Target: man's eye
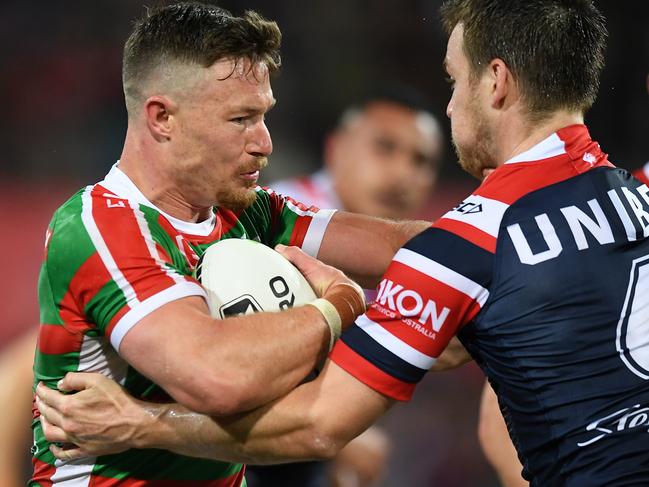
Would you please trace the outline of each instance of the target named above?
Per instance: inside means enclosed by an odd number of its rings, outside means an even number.
[[[234,117],[236,118],[232,118],[230,121],[237,124],[242,124],[245,122],[246,118],[247,117]]]
[[[448,76],[446,78],[445,76],[445,81],[451,85],[451,88],[453,88],[455,83],[455,81],[452,77]]]

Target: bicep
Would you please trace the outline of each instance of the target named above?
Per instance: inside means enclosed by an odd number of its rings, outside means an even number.
[[[122,338],[118,350],[121,356],[139,372],[161,387],[179,402],[185,404],[191,403],[191,399],[187,394],[187,390],[193,390],[198,386],[197,381],[207,381],[197,373],[198,359],[203,353],[205,345],[213,342],[213,321],[203,297],[192,296],[169,302],[140,319]]]

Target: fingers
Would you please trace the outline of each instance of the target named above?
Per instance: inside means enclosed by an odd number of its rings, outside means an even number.
[[[49,388],[41,382],[37,385],[36,392],[36,398],[45,404],[55,409],[60,411],[63,403],[65,399],[65,395],[55,390]]]
[[[91,387],[96,386],[104,380],[108,380],[102,374],[96,373],[80,373],[70,372],[56,384],[59,390],[67,392],[76,391],[80,391]]]
[[[312,265],[318,261],[304,252],[298,247],[294,246],[285,246],[281,244],[275,245],[275,250],[283,256],[301,270],[302,270],[302,267]]]
[[[48,404],[42,399],[38,396],[36,396],[36,405],[40,413],[42,418],[46,419],[48,423],[53,425],[60,426],[62,425],[63,418],[61,412]]]
[[[83,450],[75,445],[66,445],[62,447],[52,444],[49,448],[52,454],[57,458],[61,460],[68,461],[75,460],[89,455]]]
[[[40,420],[43,433],[47,441],[52,442],[68,442],[71,440],[66,433],[59,427],[55,426],[51,423],[44,416],[40,416]]]

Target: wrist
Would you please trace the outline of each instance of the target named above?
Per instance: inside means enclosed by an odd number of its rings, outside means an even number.
[[[340,316],[334,305],[326,299],[322,298],[318,298],[308,304],[318,309],[323,316],[326,323],[329,328],[330,333],[329,350],[331,350],[336,340],[340,337],[342,330],[342,324]]]
[[[347,283],[339,283],[330,287],[322,298],[319,298],[309,304],[317,308],[323,316],[330,330],[330,351],[335,342],[340,336],[343,330],[350,326],[355,320],[357,316],[363,313],[366,309],[364,295],[362,289],[356,285]]]
[[[131,447],[140,449],[155,448],[164,449],[168,446],[167,433],[170,429],[168,427],[166,418],[169,416],[171,408],[170,404],[149,403],[144,401],[134,400],[139,412],[133,426],[134,429],[132,437]]]

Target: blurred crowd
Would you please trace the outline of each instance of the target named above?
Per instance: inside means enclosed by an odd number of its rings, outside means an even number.
[[[38,320],[36,283],[46,225],[53,211],[76,189],[99,179],[118,158],[127,124],[120,79],[121,47],[130,29],[130,22],[146,8],[139,1],[109,0],[55,2],[6,0],[0,3],[0,59],[4,60],[0,82],[4,113],[0,120],[0,223],[4,229],[0,250],[5,278],[0,284],[4,316],[0,328],[0,352],[34,327]],[[449,125],[444,113],[449,94],[441,68],[445,42],[437,17],[440,0],[311,1],[269,0],[221,1],[219,5],[237,12],[252,8],[277,21],[283,33],[283,68],[273,87],[278,104],[268,118],[275,149],[264,177],[264,184],[287,177],[307,175],[323,167],[326,135],[335,129],[342,111],[367,95],[368,87],[394,82],[410,85],[430,97],[430,110],[437,118],[441,135],[434,190],[432,183],[411,215],[435,220],[477,184],[458,169],[449,138]],[[495,487],[499,484],[478,447],[476,434],[479,398],[483,380],[479,370],[471,365],[452,372],[429,376],[420,387],[412,403],[395,409],[381,422],[392,443],[386,472],[379,486]],[[608,20],[610,42],[599,98],[587,119],[592,134],[613,154],[612,161],[626,168],[640,167],[649,157],[649,121],[645,81],[649,66],[649,2],[617,2],[602,0],[596,1]],[[22,449],[28,462],[30,445],[4,445],[0,447]]]

